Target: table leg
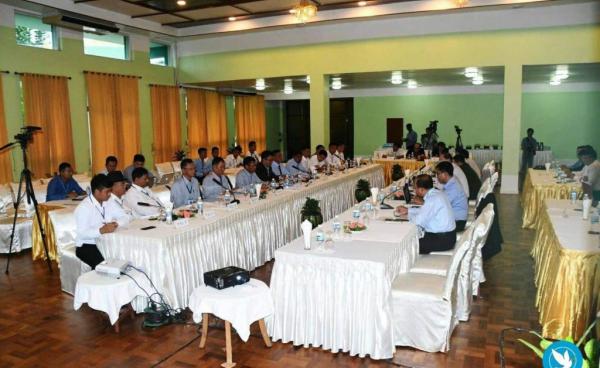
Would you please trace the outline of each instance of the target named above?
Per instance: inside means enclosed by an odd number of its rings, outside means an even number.
[[[272,343],[269,336],[268,337],[266,326],[263,318],[259,320],[259,325],[262,337],[266,346],[270,348],[271,346],[272,348]]]
[[[222,364],[221,363],[221,367],[226,368],[232,368],[236,366],[236,365],[237,364],[232,361],[232,353],[231,332],[231,325],[229,321],[225,321],[225,326],[226,348],[226,362]]]
[[[203,313],[202,322],[202,334],[199,346],[201,349],[205,347],[207,337],[208,329],[208,313]]]

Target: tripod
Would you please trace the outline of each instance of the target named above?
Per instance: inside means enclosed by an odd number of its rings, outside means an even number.
[[[457,145],[455,145],[457,149],[462,148],[463,148],[463,145],[461,137],[461,133],[457,133],[456,144]]]
[[[27,203],[29,204],[33,203],[38,225],[40,231],[45,253],[47,263],[49,271],[52,272],[51,260],[49,256],[47,242],[38,207],[38,203],[34,192],[31,177],[31,172],[28,168],[27,151],[27,144],[30,137],[27,133],[14,136],[19,141],[10,143],[0,148],[1,151],[18,143],[20,144],[23,158],[24,168],[21,172],[17,197],[16,202],[14,206],[15,210],[9,250],[6,267],[5,274],[9,274],[9,268],[12,251],[12,246],[13,246],[19,207],[24,196],[26,196]],[[23,182],[25,185],[25,193],[22,194]]]

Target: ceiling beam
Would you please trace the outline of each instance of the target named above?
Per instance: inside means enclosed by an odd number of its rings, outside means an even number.
[[[151,14],[154,15],[167,14],[184,19],[187,21],[193,21],[194,19],[183,15],[175,14],[174,11],[163,9],[162,8],[151,5],[143,1],[124,0],[120,0],[122,1],[130,4],[139,6],[159,12],[158,14]],[[145,15],[148,16],[150,15]]]

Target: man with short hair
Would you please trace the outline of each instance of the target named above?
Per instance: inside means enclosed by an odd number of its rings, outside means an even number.
[[[272,151],[273,154],[273,158],[271,166],[272,170],[274,174],[275,175],[280,177],[289,175],[289,171],[288,170],[282,162],[283,160],[283,155],[281,151],[282,150],[277,149]]]
[[[272,167],[273,155],[271,151],[266,150],[261,153],[261,162],[257,163],[256,175],[264,182],[271,182],[273,179],[278,180],[278,178],[273,172]]]
[[[235,146],[231,152],[225,159],[226,168],[236,168],[243,165],[243,159],[241,155],[242,150],[240,146]]]
[[[144,168],[145,162],[145,158],[143,154],[134,154],[133,164],[129,166],[124,169],[123,174],[126,179],[130,184],[133,182],[132,173],[136,168]],[[154,182],[154,176],[151,172],[147,170],[147,174],[149,181],[150,188]]]
[[[341,161],[339,157],[336,155],[337,145],[334,143],[330,143],[329,146],[329,150],[327,153],[327,157],[326,159],[328,164],[335,167],[339,167],[341,165]]]
[[[117,169],[118,161],[116,157],[114,156],[107,156],[105,160],[105,169],[104,169],[99,173],[102,174],[107,175],[111,172],[116,170]]]
[[[292,157],[287,163],[287,168],[291,176],[297,175],[310,175],[310,170],[306,168],[303,163],[303,156],[300,151],[296,151]]]
[[[248,145],[248,149],[249,149],[246,155],[246,157],[251,157],[255,159],[256,163],[260,162],[260,156],[256,151],[256,142],[254,141],[250,141]]]
[[[407,150],[411,150],[413,146],[417,143],[418,138],[418,134],[413,130],[412,123],[411,125],[410,123],[406,125],[407,133],[405,140],[406,144],[406,148]]]
[[[447,196],[452,208],[456,225],[456,231],[459,232],[464,230],[468,216],[468,200],[458,181],[453,176],[454,169],[452,163],[443,160],[436,165],[436,176],[438,181],[443,187],[443,191]]]
[[[108,201],[111,195],[112,183],[106,175],[98,174],[93,177],[91,181],[91,189],[92,193],[78,205],[74,212],[74,216],[76,221],[76,255],[80,260],[88,265],[93,269],[100,263],[104,261],[104,257],[98,249],[96,243],[101,234],[110,233],[114,232],[119,226],[124,226],[129,222],[129,218],[124,212],[120,211],[116,207],[108,205]]]
[[[310,153],[310,148],[306,147],[307,148],[302,149],[301,154],[302,152],[302,167],[308,172],[310,172],[310,167],[309,162],[311,154]]]
[[[527,128],[527,137],[523,138],[521,145],[522,152],[521,169],[521,173],[526,173],[529,168],[533,167],[534,156],[536,155],[537,145],[538,145],[537,140],[533,137],[534,131],[532,128]]]
[[[325,150],[325,146],[321,144],[320,144],[316,146],[316,149],[314,154],[312,155],[315,155],[322,150]]]
[[[136,218],[155,216],[159,214],[160,209],[164,207],[162,203],[149,187],[149,178],[148,171],[143,167],[137,167],[132,172],[132,183],[131,187],[124,196],[124,205],[127,207],[132,209],[133,215]]]
[[[224,175],[225,169],[225,163],[223,159],[219,157],[213,159],[212,171],[205,178],[203,182],[202,190],[205,201],[216,201],[227,190],[233,191],[233,187],[228,177]]]
[[[345,160],[345,144],[342,142],[337,145],[337,150],[335,154],[339,157],[342,162],[346,161]]]
[[[58,174],[53,177],[48,184],[46,197],[46,201],[61,200],[69,198],[73,198],[86,193],[73,178],[73,171],[71,165],[66,162],[62,162],[58,168]]]
[[[482,183],[479,177],[475,171],[466,162],[464,157],[460,154],[456,154],[453,159],[453,163],[459,166],[465,175],[468,185],[469,189],[469,193],[468,200],[476,200],[479,191],[481,187]]]
[[[416,225],[424,232],[423,236],[419,238],[419,254],[426,254],[436,251],[445,251],[453,248],[456,241],[456,224],[451,205],[446,194],[434,188],[432,178],[426,174],[420,174],[415,179],[415,191],[416,195],[422,198],[424,202],[423,206],[419,208],[414,207],[409,209],[405,206],[400,206],[396,208],[396,212],[403,216],[407,215],[410,222]]]
[[[182,173],[181,177],[175,181],[171,189],[171,194],[170,199],[175,208],[196,203],[201,194],[199,183],[195,176],[196,174],[196,168],[194,163],[191,159],[187,158],[182,160],[180,164]]]
[[[400,158],[401,155],[400,144],[396,142],[393,142],[392,147],[392,151],[390,155],[394,158]]]
[[[212,162],[215,158],[220,157],[220,150],[218,146],[213,146],[211,150],[211,158],[209,158],[209,160],[211,163],[212,165]]]
[[[466,196],[468,197],[470,193],[468,182],[466,176],[462,170],[457,164],[453,163],[452,157],[448,151],[444,151],[440,153],[439,160],[442,161],[446,161],[450,162],[453,166],[454,172],[453,170],[453,175],[458,181],[461,185]]]
[[[432,156],[437,157],[441,157],[442,154],[446,152],[447,152],[447,147],[445,143],[445,142],[440,141],[435,145],[432,151]]]
[[[425,152],[420,143],[419,142],[415,142],[411,148],[411,149],[407,151],[407,157],[409,157],[413,158],[417,160],[422,160],[425,156]]]
[[[583,150],[580,155],[582,161],[585,165],[581,172],[582,191],[586,194],[593,200],[593,205],[596,206],[600,200],[600,161],[597,160],[597,152],[591,147]]]
[[[316,154],[312,156],[309,162],[309,165],[311,169],[311,171],[322,171],[324,168],[327,162],[326,160],[327,156],[327,151],[323,150],[321,150]]]
[[[470,158],[470,154],[469,151],[463,148],[457,148],[456,152],[464,157],[465,161],[465,163],[469,165],[477,175],[477,176],[480,180],[482,175],[481,170],[478,165],[474,160]]]
[[[203,179],[212,169],[212,164],[207,158],[207,150],[204,146],[198,149],[198,154],[199,158],[195,161],[196,175],[197,181],[201,184]]]
[[[237,173],[236,178],[236,189],[244,189],[249,190],[257,184],[263,184],[262,180],[258,177],[256,173],[257,163],[255,159],[250,156],[244,157],[243,166],[244,168]]]
[[[128,223],[133,217],[133,211],[124,204],[123,198],[127,190],[127,182],[123,175],[120,171],[110,171],[107,176],[110,181],[112,185],[112,190],[110,198],[107,203],[112,206],[116,206],[120,210],[124,212],[128,217]]]

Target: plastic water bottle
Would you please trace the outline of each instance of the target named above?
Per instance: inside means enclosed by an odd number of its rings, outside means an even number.
[[[577,192],[575,187],[572,187],[571,190],[570,194],[571,204],[574,205],[576,204],[577,200]]]
[[[320,247],[321,246],[322,246],[325,240],[325,236],[322,227],[322,225],[318,225],[317,231],[316,234],[316,240]]]
[[[359,205],[357,204],[354,208],[352,212],[352,217],[356,220],[358,220],[359,219],[361,215]]]
[[[333,220],[332,225],[333,231],[336,236],[340,236],[339,235],[341,228],[341,223],[339,219],[339,216],[335,216]]]
[[[196,204],[197,209],[199,214],[203,214],[203,202],[201,198],[199,197]]]
[[[587,220],[589,218],[589,214],[592,202],[593,201],[589,198],[588,194],[585,194],[583,200],[583,220]]]
[[[231,194],[229,190],[226,190],[224,195],[223,199],[226,205],[230,203],[231,201]]]
[[[271,183],[270,185],[272,190],[276,190],[277,188],[277,184],[275,180],[276,179],[272,179]]]
[[[172,224],[173,222],[172,212],[172,208],[166,207],[165,209],[165,213],[166,223],[168,224]]]

